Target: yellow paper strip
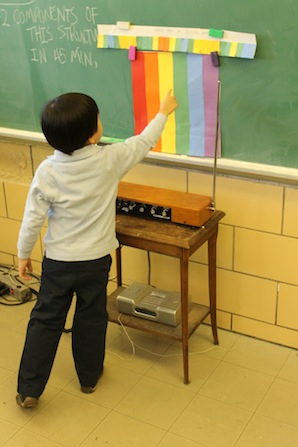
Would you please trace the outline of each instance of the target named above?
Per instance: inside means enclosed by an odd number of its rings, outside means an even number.
[[[175,52],[176,42],[177,39],[175,37],[171,37],[170,39],[169,37],[169,51],[171,52]]]
[[[159,92],[161,101],[165,97],[166,93],[171,89],[173,90],[174,86],[173,73],[173,54],[169,52],[161,52],[158,54],[159,72]],[[176,149],[176,128],[175,115],[173,112],[168,118],[167,123],[163,132],[162,137],[162,152],[175,153]]]
[[[98,38],[97,45],[98,48],[103,48],[104,46],[104,35],[102,34],[98,34]]]
[[[129,49],[131,45],[132,46],[136,47],[137,45],[137,40],[136,36],[120,36],[119,34],[119,43],[120,49]]]
[[[199,54],[209,54],[216,51],[219,52],[220,50],[220,42],[218,41],[210,41],[206,40],[196,41],[195,39],[194,46],[194,51],[192,52]]]
[[[153,36],[152,41],[152,50],[153,50],[157,51],[158,49],[159,37],[157,36]]]
[[[235,57],[237,52],[237,47],[238,43],[236,42],[232,42],[230,48],[229,56],[231,57]]]

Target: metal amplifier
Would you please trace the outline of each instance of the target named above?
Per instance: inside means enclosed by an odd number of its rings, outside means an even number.
[[[134,283],[122,291],[117,297],[117,307],[119,312],[143,318],[161,323],[172,326],[177,326],[181,321],[181,302],[180,293],[172,291],[166,291],[139,283]]]

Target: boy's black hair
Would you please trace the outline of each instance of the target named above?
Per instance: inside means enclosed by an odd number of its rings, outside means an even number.
[[[57,97],[46,104],[43,108],[41,115],[41,124],[43,132],[49,144],[56,149],[70,155],[74,151],[83,147],[87,144],[89,138],[93,136],[96,132],[98,127],[98,118],[99,112],[97,104],[90,96],[80,93],[68,93]]]

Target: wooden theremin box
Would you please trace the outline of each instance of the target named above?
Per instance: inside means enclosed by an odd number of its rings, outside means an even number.
[[[195,194],[148,186],[122,182],[119,185],[117,201],[117,212],[124,214],[128,214],[140,217],[145,217],[158,219],[168,221],[175,223],[193,226],[200,227],[207,222],[214,212],[211,206],[211,197]]]

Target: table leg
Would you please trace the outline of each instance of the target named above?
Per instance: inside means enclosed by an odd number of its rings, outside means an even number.
[[[118,287],[122,286],[122,268],[121,251],[121,246],[119,246],[116,250],[116,265],[117,281],[117,285]]]
[[[182,340],[183,360],[184,380],[184,384],[189,384],[189,373],[188,350],[188,340],[189,336],[188,331],[188,278],[188,274],[189,258],[187,250],[183,250],[182,254],[182,258],[180,258],[180,270],[181,292],[181,313],[182,335]]]
[[[214,344],[219,344],[218,339],[217,329],[216,308],[216,249],[217,241],[218,225],[216,231],[213,236],[208,239],[208,261],[209,283],[209,292],[210,310],[210,314]]]

